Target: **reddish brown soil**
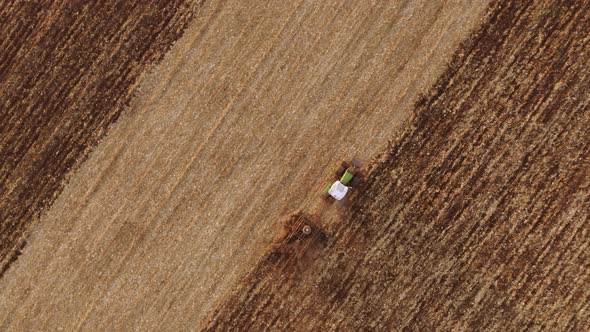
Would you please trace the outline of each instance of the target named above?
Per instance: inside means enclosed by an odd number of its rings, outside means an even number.
[[[135,82],[151,63],[157,62],[181,34],[199,4],[181,0],[155,2],[148,5],[143,1],[98,2],[76,1],[4,1],[0,6],[0,97],[2,104],[0,111],[0,237],[0,277],[17,256],[26,242],[27,232],[34,217],[50,204],[62,188],[66,175],[84,159],[125,107],[133,94]]]
[[[330,234],[324,254],[294,280],[280,279],[278,273],[262,264],[253,270],[229,297],[219,304],[204,327],[208,330],[417,330],[581,331],[590,329],[590,217],[590,94],[589,59],[590,5],[583,2],[501,1],[493,3],[486,22],[457,52],[447,71],[428,96],[417,103],[414,115],[403,132],[371,166],[362,192],[355,195],[341,222]]]
[[[277,236],[268,250],[268,254],[262,262],[269,268],[274,269],[284,277],[291,276],[295,273],[305,268],[319,256],[320,256],[326,244],[327,239],[325,233],[321,228],[317,226],[317,217],[299,211],[289,216],[281,222]],[[309,231],[305,233],[305,227],[308,227]]]

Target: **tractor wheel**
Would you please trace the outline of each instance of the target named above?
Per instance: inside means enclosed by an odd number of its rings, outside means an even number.
[[[346,162],[342,161],[337,169],[335,173],[335,176],[339,179],[343,175],[346,170],[348,166]]]
[[[359,173],[361,167],[361,163],[356,159],[353,159],[351,162],[351,166],[348,170],[349,172],[355,176]]]
[[[351,181],[350,184],[351,187],[358,187],[361,183],[362,182],[361,175],[359,174],[355,174],[355,175]]]
[[[320,196],[322,199],[324,201],[329,204],[333,204],[336,201],[332,196],[327,193],[321,193]]]

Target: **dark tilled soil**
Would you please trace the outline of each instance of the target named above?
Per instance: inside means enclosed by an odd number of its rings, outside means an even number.
[[[580,1],[495,1],[487,14],[487,20],[456,53],[448,69],[429,95],[416,104],[415,113],[406,128],[370,166],[362,192],[355,194],[341,222],[329,236],[328,246],[314,263],[298,275],[286,276],[262,263],[250,273],[228,298],[217,306],[204,328],[208,330],[259,329],[288,330],[482,330],[520,331],[527,330],[581,331],[590,329],[590,224],[590,92],[589,61],[590,5]]]
[[[96,2],[80,1],[4,1],[0,6],[0,165],[0,277],[16,258],[24,245],[31,222],[60,192],[66,175],[82,161],[105,133],[108,126],[116,120],[129,101],[138,77],[151,64],[158,61],[183,31],[199,4],[183,0],[147,2],[141,1]]]

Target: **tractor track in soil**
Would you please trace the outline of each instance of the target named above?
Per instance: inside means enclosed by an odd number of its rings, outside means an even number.
[[[254,330],[302,329],[307,330],[486,330],[516,331],[529,330],[581,331],[590,329],[590,250],[590,91],[589,60],[590,5],[582,2],[502,1],[491,4],[485,23],[458,49],[447,70],[428,95],[418,101],[410,122],[382,155],[378,156],[369,167],[362,192],[354,195],[350,209],[327,235],[330,240],[325,252],[304,273],[287,275],[262,262],[247,275],[228,297],[219,302],[203,328],[209,330],[249,329]]]
[[[142,73],[159,60],[181,34],[199,6],[198,2],[176,0],[147,5],[140,1],[97,3],[81,1],[4,1],[0,6],[0,98],[2,105],[0,109],[0,238],[0,278],[23,249],[33,221],[53,202],[64,186],[66,175],[84,161],[91,150],[105,134],[110,124],[115,122],[134,94],[135,84]]]

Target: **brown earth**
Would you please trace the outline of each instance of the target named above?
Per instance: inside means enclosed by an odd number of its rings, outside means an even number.
[[[53,329],[114,330],[192,330],[261,257],[272,240],[277,222],[294,210],[321,208],[318,193],[339,160],[355,155],[364,160],[383,150],[407,117],[419,96],[438,79],[459,43],[468,36],[484,12],[487,2],[415,0],[391,3],[363,1],[350,2],[334,1],[206,1],[188,28],[161,63],[140,81],[137,96],[71,179],[34,229],[21,256],[0,280],[0,329],[41,330]],[[324,209],[322,229],[330,233],[339,222],[336,210]]]
[[[25,246],[31,223],[60,193],[67,173],[82,162],[129,102],[138,78],[147,66],[159,60],[186,27],[198,5],[182,0],[156,2],[146,6],[144,1],[97,2],[79,1],[3,1],[0,6],[0,142],[0,277]]]
[[[205,326],[207,330],[373,330],[584,331],[590,330],[590,96],[590,5],[584,2],[502,1],[493,3],[487,21],[456,53],[448,69],[427,97],[418,102],[410,123],[367,172],[364,187],[352,197],[352,205],[328,235],[331,242],[320,257],[304,272],[290,277],[263,264],[254,269],[216,309]]]

